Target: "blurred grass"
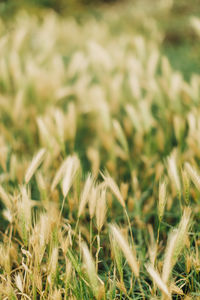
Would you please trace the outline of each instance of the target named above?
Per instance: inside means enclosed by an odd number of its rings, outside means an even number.
[[[200,0],[189,1],[185,0],[174,1],[172,6],[168,13],[163,14],[158,11],[156,5],[158,1],[140,1],[136,0],[134,6],[143,5],[147,15],[151,16],[157,20],[164,37],[161,47],[161,51],[169,60],[173,68],[182,73],[185,80],[189,80],[192,73],[200,74],[200,42],[190,27],[190,16],[200,16]],[[92,14],[96,18],[101,18],[102,16],[99,8],[108,4],[107,9],[112,10],[113,5],[124,5],[131,1],[109,0],[71,0],[67,1],[61,0],[56,1],[54,0],[31,0],[27,1],[21,0],[17,1],[11,0],[0,1],[0,14],[3,19],[7,19],[12,18],[17,11],[21,9],[25,9],[34,14],[40,14],[43,9],[52,9],[64,16],[68,16],[70,15],[81,20]],[[125,19],[121,19],[121,23],[117,25],[124,29],[135,25],[134,20],[129,20]],[[113,29],[113,33],[119,34],[120,30],[117,26]],[[144,25],[140,24],[140,29],[141,31]]]
[[[174,1],[174,4],[168,15],[161,16],[163,17],[158,16],[158,20],[161,28],[165,34],[164,40],[162,46],[162,52],[167,56],[171,63],[174,69],[178,70],[183,74],[185,79],[189,80],[192,73],[200,73],[200,41],[191,29],[190,22],[191,16],[200,16],[200,0],[189,1],[185,0],[180,1]]]
[[[173,67],[175,69],[179,71],[183,74],[185,79],[188,81],[190,78],[192,73],[196,73],[199,74],[200,72],[200,55],[199,51],[200,47],[200,43],[197,42],[194,46],[188,43],[182,43],[178,45],[168,44],[167,45],[163,45],[163,54],[167,56]]]
[[[73,14],[80,11],[87,11],[89,7],[90,8],[96,7],[96,5],[107,4],[115,3],[119,1],[120,0],[66,0],[68,1],[62,0],[17,0],[19,1],[11,0],[1,0],[0,3],[0,12],[1,16],[8,17],[13,17],[11,16],[17,12],[17,11],[21,9],[25,9],[34,12],[38,12],[38,10],[45,9],[52,9],[58,13],[62,15],[71,14]]]

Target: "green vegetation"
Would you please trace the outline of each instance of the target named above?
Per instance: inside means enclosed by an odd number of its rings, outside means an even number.
[[[181,8],[189,13],[180,16],[180,24],[184,24],[184,31],[174,22],[180,7],[170,1],[155,1],[153,6],[144,1],[134,1],[108,7],[90,8],[89,12],[80,12],[64,17],[54,11],[35,8],[31,11],[17,9],[12,18],[2,18],[0,25],[0,203],[1,226],[0,245],[0,299],[164,299],[199,299],[200,261],[200,226],[200,150],[200,83],[198,46],[200,42],[200,26],[199,11],[189,8],[183,0]]]

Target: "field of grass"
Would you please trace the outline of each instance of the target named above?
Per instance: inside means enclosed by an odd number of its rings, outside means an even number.
[[[178,7],[171,1],[156,1],[152,7],[145,1],[135,1],[108,7],[103,7],[81,15],[62,17],[51,11],[41,11],[37,14],[22,10],[8,20],[0,20],[0,247],[0,299],[56,299],[98,299],[163,299],[200,299],[200,81],[199,50],[200,40],[200,20],[196,11],[191,10],[183,21],[185,32],[180,31],[181,27],[174,22]]]

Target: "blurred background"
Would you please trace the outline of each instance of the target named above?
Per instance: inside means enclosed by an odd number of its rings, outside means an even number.
[[[106,11],[113,10],[113,14],[120,12],[119,20],[119,26],[123,26],[127,21],[127,26],[137,26],[142,28],[142,24],[139,22],[144,22],[144,18],[139,18],[142,11],[145,15],[154,19],[158,24],[164,38],[161,45],[163,54],[167,56],[173,68],[181,71],[185,79],[189,80],[191,73],[200,73],[200,39],[194,32],[191,27],[190,20],[192,16],[200,17],[200,0],[195,0],[191,1],[185,0],[180,0],[176,1],[170,0],[151,0],[153,1],[145,0],[61,0],[0,0],[0,17],[9,22],[19,10],[25,10],[32,14],[40,15],[47,10],[52,10],[64,17],[72,16],[78,20],[87,19],[87,16],[92,15],[96,18],[101,18]],[[135,6],[138,11],[138,20],[123,20],[123,13],[121,16],[121,11],[124,11],[124,17],[130,5]],[[162,11],[160,8],[161,6],[170,8]]]

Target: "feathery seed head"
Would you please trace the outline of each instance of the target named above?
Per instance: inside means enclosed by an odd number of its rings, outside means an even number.
[[[158,208],[158,212],[159,220],[161,221],[163,217],[166,201],[167,200],[166,195],[166,182],[164,181],[159,183],[159,195]]]
[[[162,280],[167,284],[170,275],[173,267],[173,263],[172,260],[173,254],[176,244],[175,244],[178,237],[178,231],[179,230],[175,229],[170,234],[168,238],[167,247],[165,252],[165,256],[164,261],[162,272]]]
[[[168,166],[168,171],[170,178],[172,182],[172,184],[175,184],[176,189],[179,194],[181,190],[181,185],[180,180],[177,169],[175,154],[175,152],[172,152],[170,156],[169,156],[167,160]]]
[[[79,168],[79,161],[77,157],[78,156],[69,156],[67,159],[65,167],[66,168],[64,177],[62,183],[62,188],[63,196],[66,197],[72,184],[76,174]]]
[[[55,175],[51,186],[51,190],[53,191],[61,179],[63,178],[67,165],[68,158],[66,158],[62,163],[58,170],[57,171]]]
[[[93,259],[87,246],[85,243],[82,243],[81,247],[83,252],[83,258],[87,273],[88,276],[90,281],[93,292],[96,298],[97,300],[98,298],[99,290],[99,286],[97,274],[95,269],[95,265]]]
[[[189,203],[190,194],[189,196],[190,183],[190,178],[185,168],[183,169],[182,170],[182,177],[183,185],[185,200],[186,205],[190,204]]]
[[[41,149],[33,158],[30,165],[29,166],[26,172],[25,177],[25,181],[26,185],[28,183],[35,172],[37,168],[38,168],[42,161],[43,161],[46,150],[45,149]]]
[[[107,208],[106,203],[106,190],[103,186],[102,188],[99,188],[98,195],[96,201],[96,223],[98,231],[100,232],[101,229],[104,224],[106,213]]]
[[[163,267],[162,278],[166,284],[169,279],[169,277],[174,266],[184,246],[186,237],[188,232],[189,224],[191,213],[191,209],[187,206],[184,210],[183,215],[179,224],[178,228],[172,231],[172,232],[169,236],[165,253],[165,255]]]
[[[138,277],[139,277],[139,265],[136,257],[133,252],[128,243],[125,239],[117,226],[112,224],[113,225],[110,225],[111,232],[113,236],[113,237],[116,241],[121,249],[135,276]]]
[[[122,206],[124,209],[125,207],[125,202],[117,185],[113,178],[108,174],[108,173],[104,175],[101,171],[101,174],[105,182],[105,183],[111,190],[116,197],[119,202]]]
[[[80,217],[84,210],[86,204],[88,200],[90,193],[91,190],[94,182],[94,180],[91,175],[92,174],[89,174],[86,181],[82,192],[81,195],[80,203],[79,204],[78,217]]]
[[[90,218],[92,219],[94,217],[96,205],[98,194],[98,190],[96,186],[94,184],[91,189],[91,191],[89,197],[89,208]]]
[[[187,173],[191,180],[194,184],[198,190],[199,192],[200,190],[200,177],[195,169],[187,162],[186,164],[185,162],[185,169]]]
[[[19,272],[16,276],[15,274],[15,282],[17,287],[22,294],[23,292],[23,287],[22,278],[20,273]]]
[[[148,264],[144,267],[146,267],[147,271],[150,275],[155,283],[163,293],[164,295],[168,297],[168,299],[171,299],[171,296],[167,286],[162,279],[160,275],[154,268],[154,267],[149,264]]]

